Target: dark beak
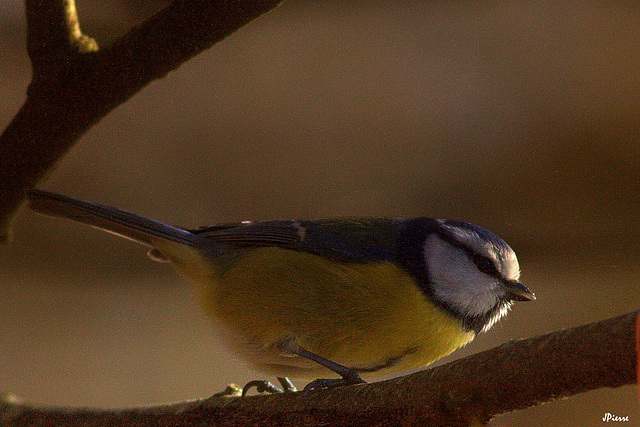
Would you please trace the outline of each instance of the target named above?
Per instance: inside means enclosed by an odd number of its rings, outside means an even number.
[[[503,284],[505,291],[505,295],[507,299],[515,301],[531,301],[536,299],[534,293],[521,283],[516,281],[504,281]]]

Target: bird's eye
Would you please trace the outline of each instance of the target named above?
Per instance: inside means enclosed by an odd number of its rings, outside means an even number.
[[[478,269],[478,270],[487,275],[496,276],[498,272],[493,262],[488,258],[482,255],[475,255],[473,258],[474,263]]]

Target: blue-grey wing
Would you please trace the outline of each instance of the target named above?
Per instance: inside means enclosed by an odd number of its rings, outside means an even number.
[[[275,246],[314,254],[345,262],[373,262],[393,259],[395,255],[398,226],[401,220],[382,218],[349,218],[347,219],[328,219],[313,221],[304,221],[284,220],[251,222],[232,224],[222,224],[209,227],[204,227],[191,231],[199,236],[232,247],[258,247]]]

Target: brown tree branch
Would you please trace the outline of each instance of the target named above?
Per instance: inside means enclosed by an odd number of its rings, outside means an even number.
[[[306,396],[300,393],[242,398],[215,396],[209,399],[160,406],[113,410],[100,410],[65,408],[38,408],[6,399],[0,406],[0,418],[2,426],[43,425],[69,425],[100,426],[123,425],[148,426],[152,425],[175,426],[209,425],[224,426],[276,426],[280,425],[331,426],[369,425],[374,426],[422,425],[463,426],[484,423],[501,414],[604,387],[615,387],[637,383],[635,341],[638,316],[637,312],[606,320],[556,332],[533,338],[511,342],[442,366],[388,381],[310,393]]]
[[[0,242],[8,239],[13,216],[23,203],[25,191],[37,183],[88,129],[117,106],[124,102],[152,81],[162,77],[192,57],[208,48],[242,26],[278,5],[283,0],[177,0],[116,41],[112,45],[100,50],[95,42],[80,31],[74,0],[27,0],[28,48],[32,63],[33,75],[25,103],[0,137]]]

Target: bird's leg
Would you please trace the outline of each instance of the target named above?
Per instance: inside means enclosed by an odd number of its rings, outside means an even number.
[[[313,390],[320,390],[324,388],[331,388],[355,384],[365,383],[356,371],[352,369],[329,360],[296,345],[292,345],[289,349],[292,352],[315,362],[323,366],[340,375],[343,378],[337,379],[316,379],[305,386],[303,393],[307,393]]]
[[[317,379],[306,385],[303,391],[305,394],[313,390],[320,390],[326,388],[333,388],[348,385],[365,383],[356,371],[350,368],[332,361],[305,349],[297,345],[292,338],[282,342],[277,347],[285,353],[298,355],[319,364],[343,377],[339,379]],[[285,377],[276,377],[283,388],[278,387],[265,380],[258,380],[252,381],[246,384],[243,389],[242,396],[245,396],[251,388],[255,387],[259,393],[272,393],[295,392],[297,388]]]

